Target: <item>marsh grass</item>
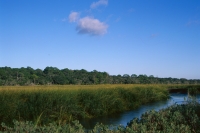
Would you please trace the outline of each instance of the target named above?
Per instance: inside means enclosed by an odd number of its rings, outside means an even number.
[[[51,133],[64,133],[62,132],[69,133],[199,133],[200,131],[200,125],[199,127],[200,121],[199,117],[200,118],[197,114],[197,113],[200,108],[200,104],[194,100],[190,100],[186,102],[188,103],[187,104],[177,105],[176,104],[170,107],[163,109],[159,111],[149,111],[143,114],[142,115],[140,119],[136,118],[135,118],[128,123],[126,127],[120,125],[116,126],[105,125],[97,123],[93,129],[89,130],[84,129],[82,125],[77,121],[73,121],[72,123],[60,125],[55,123],[51,123],[47,125],[41,126],[36,126],[31,122],[27,121],[25,122],[13,121],[14,125],[14,127],[12,127],[8,126],[3,123],[1,124],[2,128],[1,127],[0,132],[7,133],[13,132],[28,133],[26,132],[32,133],[39,132],[37,133],[42,133],[46,132]]]
[[[167,89],[170,86],[164,85],[67,85],[61,86],[0,86],[0,122],[4,122],[8,124],[12,124],[13,120],[24,121],[32,121],[37,125],[44,125],[48,123],[55,122],[60,125],[71,122],[74,120],[81,118],[87,118],[94,117],[116,113],[136,108],[142,104],[150,102],[159,101],[157,100],[167,99],[169,94]],[[177,87],[183,87],[182,85]]]

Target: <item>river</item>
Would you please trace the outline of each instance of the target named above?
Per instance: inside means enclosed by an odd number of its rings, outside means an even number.
[[[186,93],[170,93],[170,96],[168,100],[155,102],[154,103],[150,103],[143,105],[142,104],[139,108],[129,111],[127,111],[120,113],[108,116],[100,117],[89,119],[83,119],[79,120],[81,124],[82,124],[84,128],[89,129],[93,129],[96,124],[97,123],[101,123],[105,125],[121,125],[126,126],[128,122],[134,118],[140,118],[142,114],[146,112],[147,111],[154,110],[158,111],[159,110],[170,106],[174,104],[181,104],[185,102],[187,100],[188,96]],[[197,95],[197,100],[200,101],[200,95]]]

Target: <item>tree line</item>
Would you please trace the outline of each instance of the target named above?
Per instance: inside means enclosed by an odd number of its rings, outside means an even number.
[[[76,85],[82,85],[103,84],[200,84],[200,79],[170,78],[172,77],[164,78],[155,77],[152,75],[148,76],[144,74],[145,75],[138,75],[134,74],[130,75],[126,74],[122,75],[110,75],[106,72],[100,72],[96,70],[90,71],[90,72],[86,70],[83,69],[79,70],[73,70],[66,68],[61,70],[55,67],[47,67],[43,70],[39,69],[34,69],[30,67],[25,68],[23,67],[19,68],[1,67],[0,68],[0,84],[1,86],[16,85],[67,85],[71,84]]]

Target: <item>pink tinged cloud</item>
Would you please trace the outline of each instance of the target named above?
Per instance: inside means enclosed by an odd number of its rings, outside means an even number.
[[[108,26],[105,23],[101,22],[97,19],[96,19],[89,17],[85,17],[80,19],[79,20],[76,28],[78,32],[78,33],[82,34],[97,35],[102,35],[106,33],[107,31]]]
[[[99,6],[104,5],[104,6],[108,5],[108,0],[100,0],[96,2],[93,2],[90,7],[91,8],[93,9]]]
[[[69,22],[76,22],[77,21],[79,17],[79,13],[77,12],[71,12],[68,18],[69,18]]]

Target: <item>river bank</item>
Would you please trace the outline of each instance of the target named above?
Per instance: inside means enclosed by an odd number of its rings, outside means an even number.
[[[178,88],[186,87],[182,85],[142,85],[110,85],[76,86],[72,85],[70,86],[23,86],[0,87],[0,120],[8,125],[13,125],[13,120],[22,121],[34,121],[32,122],[39,126],[45,125],[49,123],[66,124],[78,119],[89,118],[94,118],[100,116],[106,116],[138,108],[140,106],[145,104],[163,100],[169,98],[169,92],[167,88],[175,87]]]
[[[157,111],[168,108],[169,107],[176,104],[178,105],[181,104],[186,104],[189,99],[188,93],[182,93],[179,92],[175,93],[170,93],[169,97],[167,100],[163,100],[150,103],[149,103],[142,105],[135,109],[129,111],[125,111],[121,113],[113,114],[108,116],[104,116],[95,118],[85,119],[81,119],[79,120],[81,124],[84,128],[89,129],[93,129],[97,123],[101,123],[105,125],[116,125],[114,126],[121,125],[125,127],[126,127],[128,122],[129,122],[134,118],[140,118],[142,115],[144,113],[152,110]],[[200,101],[200,94],[196,95],[196,100],[199,101]]]
[[[130,110],[138,107],[143,104],[161,100],[168,98],[168,90],[157,85],[117,85],[97,85],[95,86],[31,86],[1,87],[0,90],[0,118],[1,122],[10,123],[14,120],[23,121],[30,121],[37,122],[38,125],[42,125],[47,124],[52,122],[61,123],[68,123],[74,120],[85,118],[89,118],[101,116],[105,116],[111,114],[122,112],[126,110]]]
[[[62,125],[54,123],[52,123],[46,126],[38,126],[31,122],[22,122],[14,121],[14,128],[7,126],[3,123],[1,128],[0,129],[3,132],[30,132],[28,133],[36,132],[40,133],[44,132],[53,133],[57,132],[58,133],[64,132],[69,133],[117,133],[138,132],[144,133],[157,132],[164,132],[162,133],[171,132],[176,133],[185,132],[189,133],[196,132],[200,132],[200,126],[199,128],[200,118],[200,104],[194,100],[188,100],[187,103],[183,104],[176,104],[174,105],[158,111],[150,111],[143,113],[140,119],[136,118],[130,121],[126,127],[121,125],[120,125],[113,127],[101,124],[96,124],[94,128],[90,130],[85,129],[78,121],[74,121],[70,124],[66,124]]]

